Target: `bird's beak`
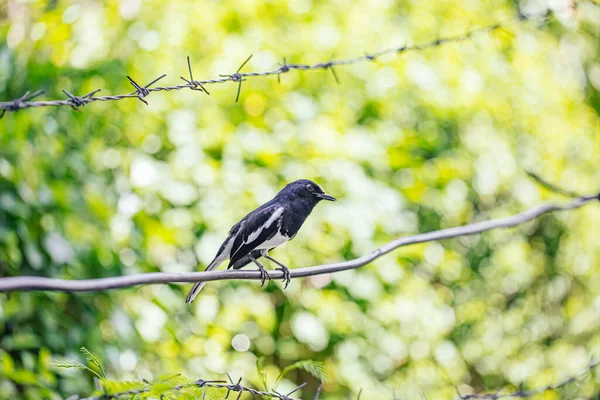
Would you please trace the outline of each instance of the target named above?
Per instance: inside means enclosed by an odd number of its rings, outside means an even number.
[[[328,194],[323,193],[321,194],[316,195],[321,199],[329,201],[334,201],[338,200],[334,197]]]

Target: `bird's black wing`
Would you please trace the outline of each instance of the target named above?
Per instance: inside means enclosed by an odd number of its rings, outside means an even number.
[[[231,254],[231,249],[228,254],[224,254],[231,240],[235,240],[235,238],[240,230],[240,229],[244,224],[244,218],[242,220],[235,224],[230,230],[225,240],[220,247],[215,257],[215,261],[223,256],[229,257]]]
[[[279,204],[272,204],[254,211],[246,217],[235,238],[231,250],[229,268],[259,246],[270,239],[278,233],[281,223],[280,223],[283,212],[283,207]]]

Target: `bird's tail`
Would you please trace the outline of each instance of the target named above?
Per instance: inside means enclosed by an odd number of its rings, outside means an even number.
[[[201,281],[194,284],[192,288],[188,294],[186,299],[186,303],[192,303],[206,283],[205,281]],[[219,266],[222,261],[215,258],[207,267],[204,271],[209,271],[213,270]]]

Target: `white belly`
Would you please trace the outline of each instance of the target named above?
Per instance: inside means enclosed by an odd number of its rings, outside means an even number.
[[[278,246],[288,241],[290,239],[289,238],[283,235],[278,232],[270,239],[257,247],[256,249],[270,249]]]

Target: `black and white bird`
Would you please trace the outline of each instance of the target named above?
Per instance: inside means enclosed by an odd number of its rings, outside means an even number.
[[[294,238],[306,219],[321,200],[336,201],[335,197],[327,194],[315,183],[309,180],[301,179],[288,184],[271,200],[248,214],[232,227],[212,262],[207,266],[206,271],[215,270],[224,260],[229,260],[228,268],[240,269],[251,262],[255,263],[260,270],[263,284],[268,275],[258,259],[263,257],[279,265],[277,269],[283,271],[286,285],[290,283],[289,270],[285,265],[269,256],[268,252],[278,246]],[[206,282],[197,282],[192,288],[187,297],[186,302],[191,304]]]

